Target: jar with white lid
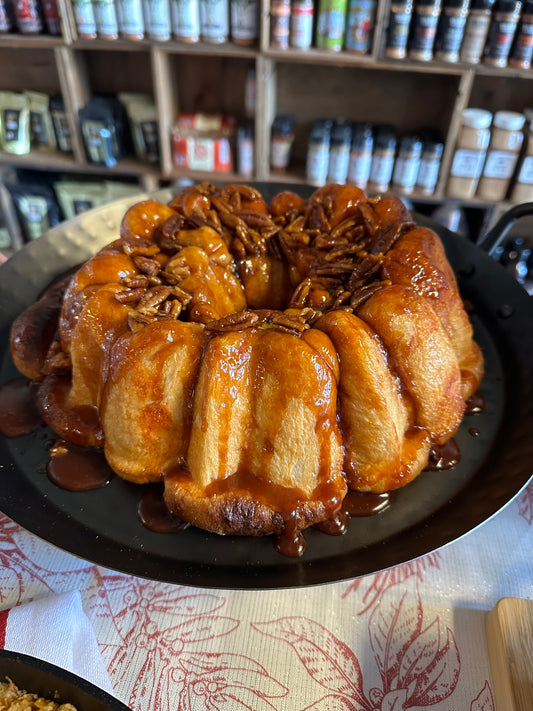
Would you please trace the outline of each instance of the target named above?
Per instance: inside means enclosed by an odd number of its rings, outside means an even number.
[[[490,139],[490,127],[492,120],[492,113],[482,109],[468,108],[463,111],[461,129],[458,137],[446,191],[448,196],[466,199],[474,197],[481,176]]]
[[[533,120],[529,124],[529,131],[525,150],[520,162],[517,172],[516,180],[511,191],[510,200],[515,203],[533,202]]]
[[[517,112],[503,111],[495,112],[490,143],[482,175],[477,192],[477,197],[490,201],[500,201],[505,199],[518,159],[523,142],[523,129],[525,122],[525,116]]]

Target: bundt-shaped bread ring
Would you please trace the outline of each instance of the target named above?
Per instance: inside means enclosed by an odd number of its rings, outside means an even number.
[[[71,278],[62,300],[57,336],[47,353],[31,353],[31,315],[23,314],[13,327],[11,347],[17,368],[34,380],[41,380],[40,401],[45,420],[63,439],[104,448],[106,459],[117,474],[136,483],[163,481],[167,507],[190,523],[221,534],[262,535],[303,528],[335,517],[348,490],[383,493],[406,485],[426,467],[432,449],[450,439],[460,426],[467,399],[477,390],[483,375],[483,360],[441,242],[433,231],[416,226],[401,200],[391,197],[369,199],[355,186],[328,185],[315,191],[307,201],[289,190],[275,196],[269,206],[251,186],[201,184],[182,191],[167,205],[147,199],[126,211],[118,238],[82,266]]]

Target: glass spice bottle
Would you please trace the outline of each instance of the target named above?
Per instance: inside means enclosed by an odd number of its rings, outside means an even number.
[[[146,31],[149,39],[156,41],[169,41],[171,34],[171,28],[170,7],[169,0],[144,0],[144,12],[146,27]]]
[[[47,31],[50,35],[57,36],[61,35],[61,22],[57,5],[56,0],[43,0],[42,5],[43,12]]]
[[[446,191],[448,196],[464,199],[474,197],[482,171],[490,139],[490,125],[492,121],[492,113],[481,109],[470,108],[464,110],[462,116],[462,125],[458,136]]]
[[[347,182],[356,186],[364,190],[367,186],[371,167],[373,146],[374,142],[372,125],[368,123],[354,123],[352,126],[352,139]]]
[[[229,13],[228,0],[200,0],[200,22],[201,36],[202,40],[209,43],[220,44],[227,42],[229,35]]]
[[[497,0],[495,4],[484,53],[483,63],[495,67],[506,67],[509,55],[520,14],[522,4],[521,0]]]
[[[308,145],[306,164],[306,177],[308,182],[312,185],[319,186],[323,186],[327,180],[329,160],[330,142],[331,132],[333,121],[329,119],[316,120],[312,127]]]
[[[368,186],[368,192],[380,193],[385,192],[389,187],[393,171],[397,139],[394,129],[390,126],[386,125],[376,125],[374,132],[374,143]]]
[[[350,52],[363,55],[368,54],[370,51],[373,37],[374,25],[377,4],[375,0],[349,0],[346,24],[345,49]]]
[[[291,4],[290,25],[290,46],[297,49],[306,50],[311,46],[312,40],[314,9],[314,5],[313,0],[292,0]]]
[[[463,62],[476,64],[480,62],[482,56],[490,26],[494,0],[472,0],[465,27],[463,39],[459,55],[460,61]]]
[[[420,61],[430,61],[433,57],[433,52],[438,22],[441,10],[441,0],[417,0],[415,3],[410,29],[410,35],[408,45],[408,55],[410,59],[414,59]]]
[[[16,0],[13,2],[16,24],[19,30],[23,34],[37,34],[43,31],[44,26],[41,8],[36,0]]]
[[[500,201],[505,199],[523,142],[523,129],[525,122],[525,116],[517,112],[503,111],[497,111],[494,116],[490,144],[476,196],[489,201]]]
[[[198,43],[200,36],[200,19],[199,0],[171,0],[171,17],[173,36],[179,41],[186,43]]]
[[[341,51],[343,47],[346,21],[347,0],[319,0],[316,37],[316,46],[319,48],[334,51]]]
[[[386,44],[384,53],[387,58],[402,59],[406,57],[407,53],[407,45],[412,14],[413,4],[413,0],[393,0],[390,10],[389,19],[386,36]]]
[[[120,34],[124,39],[133,40],[140,40],[144,38],[145,30],[144,18],[142,4],[142,0],[117,0],[117,12]]]
[[[435,191],[438,180],[441,160],[444,148],[443,143],[437,138],[431,137],[423,140],[423,144],[422,151],[418,173],[416,181],[416,190],[425,195],[432,195]]]
[[[114,40],[118,38],[118,22],[114,0],[94,0],[94,6],[95,18],[97,29],[98,38],[109,40]]]
[[[530,69],[533,52],[533,0],[528,0],[524,5],[509,56],[508,64],[513,67],[525,69]]]
[[[258,36],[259,10],[259,5],[258,0],[231,0],[230,5],[231,37],[233,43],[244,46],[251,46],[256,43]]]
[[[345,120],[339,119],[334,122],[331,131],[327,182],[335,184],[344,184],[347,178],[350,155],[351,139],[352,131],[351,124]]]
[[[15,23],[12,6],[10,0],[0,0],[0,33],[8,33],[12,31],[14,27]]]
[[[285,172],[290,162],[290,154],[294,138],[293,130],[294,126],[294,117],[286,115],[277,115],[273,121],[271,133],[271,169],[275,172]]]
[[[289,48],[290,24],[290,0],[271,0],[270,5],[270,47],[274,49],[285,50]]]
[[[435,57],[443,61],[455,63],[459,61],[459,52],[463,38],[470,4],[470,0],[444,0],[442,11],[439,20],[435,42]]]
[[[417,136],[403,136],[399,143],[398,154],[395,161],[392,183],[401,193],[410,194],[413,192],[417,179],[420,163],[422,151],[422,140]]]
[[[97,30],[93,4],[92,4],[91,0],[74,0],[73,5],[75,19],[78,35],[82,39],[95,39],[97,36]]]

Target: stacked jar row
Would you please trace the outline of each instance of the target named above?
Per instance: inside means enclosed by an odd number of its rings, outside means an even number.
[[[284,50],[290,48],[306,50],[313,46],[320,49],[335,51],[345,50],[363,55],[370,52],[373,39],[377,0],[318,0],[316,7],[314,0],[270,0],[270,48]]]
[[[469,199],[475,197],[491,202],[496,202],[508,199],[516,203],[533,201],[533,160],[532,117],[528,116],[530,122],[528,138],[523,134],[527,116],[516,112],[499,111],[494,114],[482,109],[469,108],[463,112],[461,129],[456,144],[446,191],[448,196]]]
[[[383,193],[390,189],[408,195],[416,191],[426,195],[433,195],[437,184],[443,147],[442,141],[429,129],[421,131],[419,135],[398,136],[393,127],[388,125],[325,119],[316,121],[312,127],[308,144],[306,166],[306,178],[309,183],[319,186],[328,183],[348,183],[353,184],[371,193]],[[288,166],[291,141],[290,126],[290,117],[277,117],[273,125],[272,136],[271,167],[273,171],[283,170]],[[280,146],[285,146],[285,151],[280,150]]]
[[[223,43],[231,41],[237,44],[252,45],[258,42],[259,0],[72,0],[79,38],[88,39],[98,38],[112,40],[120,37],[129,40],[140,40],[145,38],[156,41],[167,41],[173,39],[184,42],[191,43],[202,41],[213,43]]]
[[[421,61],[436,59],[448,62],[482,63],[497,67],[511,66],[521,68],[530,68],[533,52],[533,0],[509,0],[392,0],[386,37],[385,56],[398,59],[408,58]]]

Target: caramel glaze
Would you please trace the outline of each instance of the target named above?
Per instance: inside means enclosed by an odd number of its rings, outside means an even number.
[[[31,432],[44,424],[37,403],[37,395],[38,385],[32,381],[21,377],[12,380],[0,386],[0,433],[7,437],[17,437]]]
[[[185,528],[189,525],[180,518],[169,511],[165,504],[163,496],[163,489],[159,488],[150,488],[145,491],[138,505],[137,512],[139,519],[144,527],[149,530],[156,533],[174,533]]]
[[[51,458],[47,466],[47,474],[49,479],[60,488],[70,491],[86,491],[101,488],[110,482],[115,475],[105,459],[103,451],[95,448],[80,447],[70,442],[59,440],[50,450]]]
[[[458,464],[461,459],[461,454],[458,446],[453,437],[442,445],[434,445],[430,451],[428,463],[424,469],[424,471],[436,471],[449,470]]]

